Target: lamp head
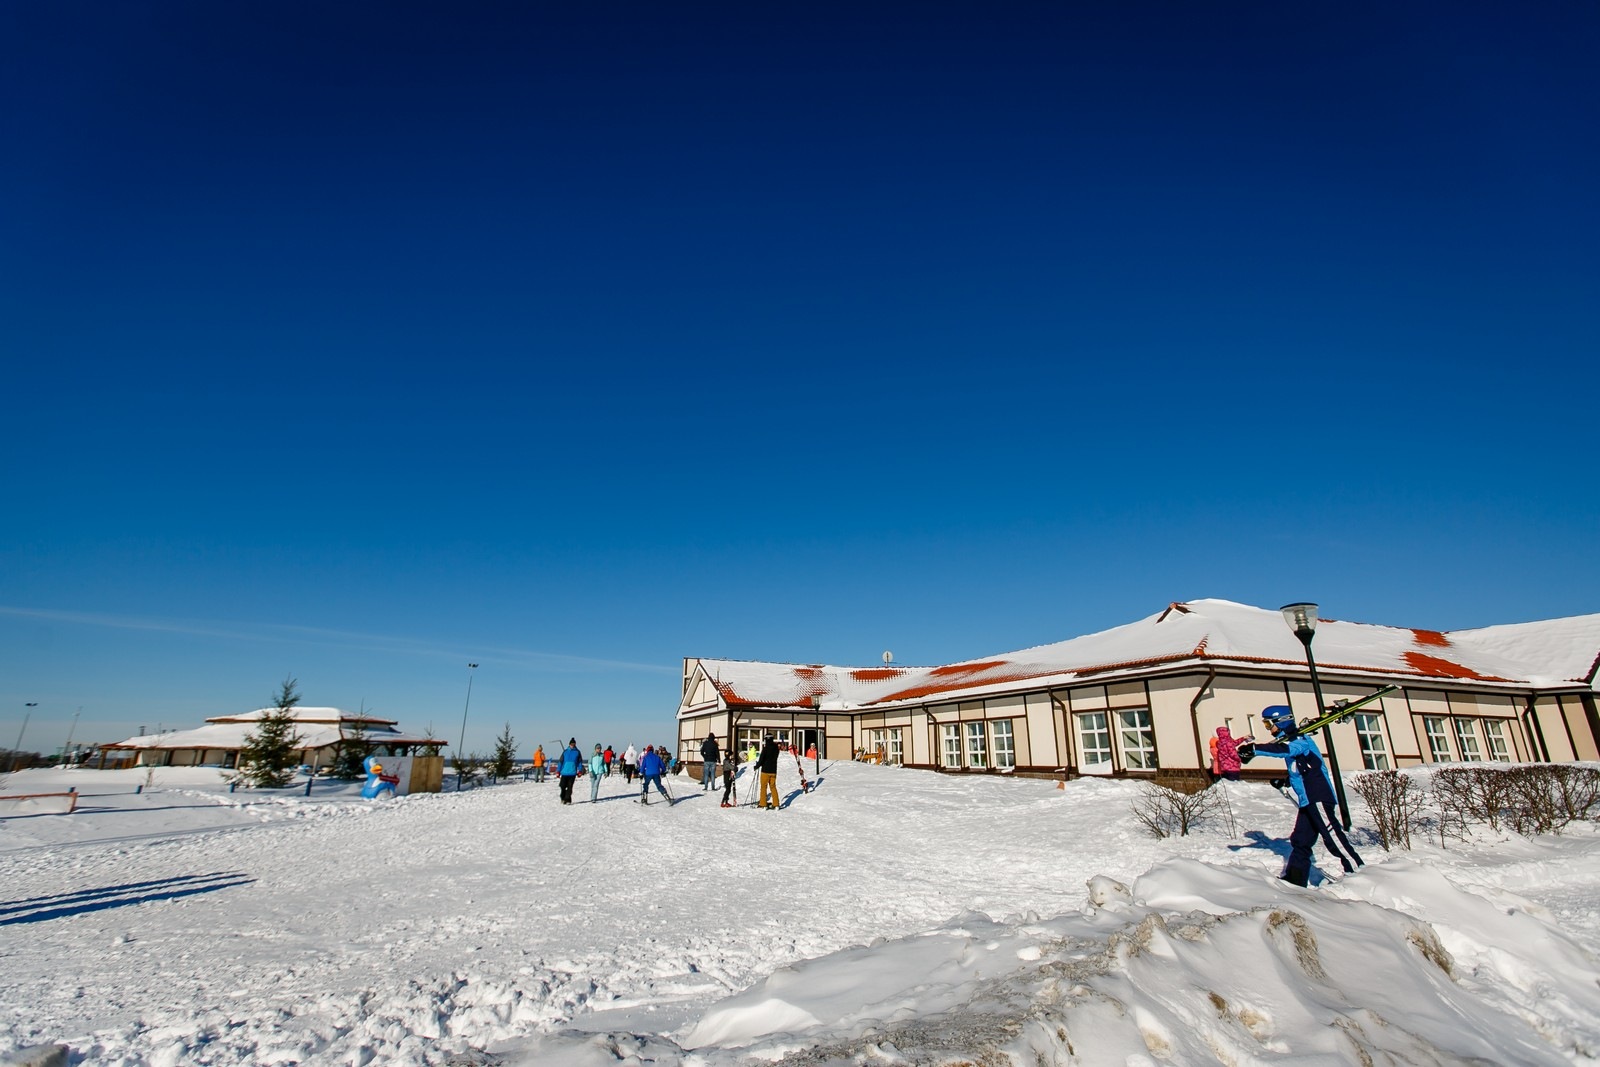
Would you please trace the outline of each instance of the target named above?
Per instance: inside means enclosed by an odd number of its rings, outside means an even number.
[[[1279,609],[1290,629],[1304,641],[1313,633],[1318,621],[1318,605],[1314,603],[1302,602],[1286,605]]]

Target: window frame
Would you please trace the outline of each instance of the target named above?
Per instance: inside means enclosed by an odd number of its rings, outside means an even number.
[[[989,742],[993,765],[998,770],[1014,770],[1016,766],[1015,727],[1012,719],[997,719],[989,721]]]
[[[1384,724],[1382,714],[1374,712],[1357,712],[1352,715],[1362,755],[1365,770],[1390,770],[1390,756],[1383,728]]]
[[[1155,771],[1160,769],[1153,724],[1153,715],[1149,707],[1115,709],[1117,720],[1116,742],[1126,770]],[[1135,737],[1146,743],[1136,747],[1130,747],[1128,741],[1130,737]],[[1127,722],[1130,716],[1142,718],[1131,725]]]
[[[1448,720],[1446,716],[1422,715],[1425,739],[1427,740],[1430,752],[1430,761],[1434,763],[1451,763],[1456,761],[1451,744],[1450,731],[1446,724]]]
[[[1482,724],[1487,750],[1487,760],[1495,762],[1512,762],[1510,745],[1505,735],[1502,721],[1494,718],[1484,718]]]
[[[1079,751],[1079,766],[1108,764],[1115,768],[1114,740],[1112,734],[1109,710],[1078,712],[1074,714]],[[1089,748],[1089,741],[1092,737],[1101,740],[1104,747]],[[1100,721],[1093,729],[1087,721],[1096,718]],[[1091,753],[1097,755],[1104,754],[1102,759],[1090,759]]]
[[[961,769],[962,742],[961,724],[956,722],[941,723],[940,752],[940,766],[947,769]]]

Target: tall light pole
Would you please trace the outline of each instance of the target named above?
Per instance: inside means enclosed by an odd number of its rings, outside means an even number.
[[[79,706],[76,712],[65,743],[63,747],[63,753],[62,758],[63,762],[71,758],[71,744],[80,715],[83,707]]]
[[[8,772],[14,770],[20,753],[22,741],[26,728],[31,717],[31,712],[26,712],[18,738],[7,767]],[[28,702],[24,706],[30,709],[37,706],[37,702]]]
[[[469,678],[464,707],[461,734],[456,757],[458,764],[458,793],[463,783],[462,776],[464,765],[464,740],[468,711],[470,707],[470,698],[472,686],[473,672],[478,667],[478,663],[468,663],[469,673]]]
[[[820,762],[822,747],[823,731],[821,714],[822,700],[821,695],[813,695],[811,699],[814,713],[815,737],[815,760],[814,773],[820,780]]]
[[[1318,616],[1318,604],[1302,602],[1286,605],[1280,609],[1286,622],[1304,647],[1318,716],[1325,710],[1325,704],[1311,647]],[[1352,827],[1336,751],[1334,747],[1329,725],[1322,728],[1323,743],[1331,770],[1342,826],[1347,830]]]

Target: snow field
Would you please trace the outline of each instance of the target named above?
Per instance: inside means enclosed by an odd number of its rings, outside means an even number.
[[[1595,983],[1600,841],[1588,826],[1559,837],[1385,856],[1365,833],[1355,837],[1370,867],[1303,892],[1275,880],[1293,808],[1265,785],[1229,785],[1240,838],[1213,831],[1157,842],[1134,824],[1131,783],[1085,780],[1058,791],[1051,782],[963,777],[848,763],[825,765],[816,791],[801,796],[794,767],[779,769],[784,811],[727,810],[686,776],[669,781],[678,804],[640,807],[617,775],[603,782],[600,803],[557,804],[554,780],[376,802],[319,783],[316,795],[229,793],[200,770],[171,773],[140,796],[122,779],[82,779],[80,812],[0,822],[0,1051],[58,1040],[92,1064],[645,1063],[699,1067],[748,1063],[937,1063],[984,1054],[1019,1063],[1377,1061],[1583,1062],[1595,1056],[1600,1010]]]

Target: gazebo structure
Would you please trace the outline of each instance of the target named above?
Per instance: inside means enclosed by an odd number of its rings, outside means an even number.
[[[100,746],[99,766],[216,766],[229,769],[237,765],[240,750],[261,719],[275,712],[277,708],[264,708],[244,713],[210,718],[199,728],[132,737],[119,742]],[[333,764],[342,745],[358,737],[368,753],[382,756],[437,755],[446,740],[409,734],[399,730],[396,721],[329,707],[295,707],[289,710],[300,742],[296,759],[314,770]]]

